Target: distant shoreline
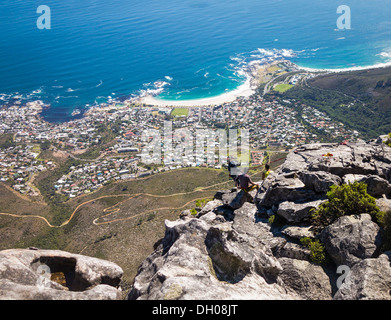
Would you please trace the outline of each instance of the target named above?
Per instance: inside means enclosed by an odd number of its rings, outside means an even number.
[[[380,63],[374,65],[366,66],[349,67],[345,68],[338,68],[340,69],[333,68],[329,69],[325,68],[324,69],[320,68],[321,69],[307,67],[303,67],[298,65],[296,65],[299,70],[316,73],[321,72],[330,72],[337,73],[350,72],[368,70],[381,69],[386,68],[390,68],[391,66],[391,60],[390,62]]]
[[[279,63],[288,63],[293,66],[295,65],[287,60],[278,60],[265,64],[249,66],[249,69],[246,73],[246,81],[235,89],[216,96],[203,98],[184,100],[166,100],[150,94],[136,99],[136,103],[161,107],[190,107],[219,105],[233,102],[239,97],[247,98],[256,93],[256,91],[259,86],[261,77],[264,77],[267,72],[268,68]]]
[[[338,73],[360,71],[367,70],[388,68],[391,67],[391,62],[381,63],[369,66],[341,68],[342,69],[321,69],[305,67],[295,64],[288,60],[277,60],[267,64],[260,65],[252,70],[251,74],[247,74],[247,80],[237,88],[231,91],[212,97],[184,100],[169,100],[161,99],[157,96],[150,94],[136,99],[136,102],[141,104],[159,107],[197,107],[217,105],[234,102],[239,97],[247,98],[254,94],[259,85],[258,73],[261,72],[274,65],[283,62],[288,63],[297,71],[302,71],[315,74],[322,73]]]
[[[169,100],[161,99],[157,96],[149,95],[137,98],[137,102],[142,104],[160,107],[190,107],[220,105],[226,103],[234,102],[239,97],[247,98],[255,93],[259,84],[254,84],[254,82],[257,78],[253,74],[248,76],[248,77],[244,84],[233,90],[214,97],[203,98],[187,100]],[[282,61],[278,61],[278,60],[268,64],[259,66],[257,70],[268,67],[280,62],[288,62],[292,65],[299,71],[303,71],[311,73],[338,73],[359,71],[368,70],[388,68],[391,67],[391,62],[381,63],[369,66],[341,68],[342,69],[319,69],[300,66],[289,61],[290,60]]]
[[[204,106],[217,105],[225,103],[233,102],[240,97],[248,97],[255,93],[255,88],[252,88],[251,83],[249,79],[247,79],[244,84],[233,90],[222,94],[217,96],[205,98],[186,100],[166,100],[150,95],[143,97],[139,98],[138,102],[142,104],[163,107],[189,107]]]

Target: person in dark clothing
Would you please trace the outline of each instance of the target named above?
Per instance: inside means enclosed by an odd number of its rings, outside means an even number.
[[[243,173],[239,175],[236,180],[237,184],[238,187],[242,190],[246,192],[249,192],[255,189],[259,190],[259,185],[253,182],[251,178],[248,174]]]
[[[233,180],[234,181],[236,186],[237,186],[237,181],[236,181],[239,174],[241,174],[241,173],[238,168],[239,164],[235,161],[229,158],[228,157],[228,161],[227,168],[228,166],[229,175]]]

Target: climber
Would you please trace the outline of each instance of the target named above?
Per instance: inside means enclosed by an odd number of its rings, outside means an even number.
[[[242,174],[238,168],[239,166],[237,162],[233,160],[228,157],[227,160],[228,164],[227,165],[229,173],[229,175],[233,180],[235,183],[236,186],[237,184],[237,180],[236,182],[238,175]]]
[[[248,193],[249,192],[255,189],[259,190],[259,185],[253,182],[251,178],[248,174],[242,173],[236,178],[237,187],[238,187],[242,190]]]
[[[263,172],[262,176],[262,180],[265,180],[270,174],[271,173],[274,171],[270,170],[270,166],[269,164],[265,164],[265,170],[267,171]]]

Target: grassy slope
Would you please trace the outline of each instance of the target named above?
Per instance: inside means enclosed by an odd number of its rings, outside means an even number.
[[[124,280],[131,283],[140,264],[153,250],[153,246],[164,234],[164,219],[176,220],[181,211],[181,207],[190,202],[185,208],[195,208],[195,199],[212,198],[217,189],[232,188],[232,183],[223,183],[213,188],[197,191],[197,188],[210,186],[220,182],[229,181],[226,171],[203,168],[189,168],[156,175],[137,181],[126,181],[109,185],[92,194],[68,201],[65,205],[73,210],[80,204],[89,200],[93,201],[80,208],[69,223],[65,226],[60,228],[49,228],[42,220],[33,218],[23,219],[4,216],[0,216],[0,237],[1,249],[34,246],[42,248],[59,249],[106,259],[118,263],[125,271]],[[52,216],[56,212],[49,209],[51,207],[21,199],[15,194],[0,185],[2,196],[0,202],[1,212],[44,215],[49,221],[64,222],[69,218],[70,214],[65,217],[61,215],[61,221]],[[149,193],[155,195],[168,195],[186,192],[187,194],[158,198],[143,195],[130,199],[129,194],[142,193]],[[117,204],[119,209],[111,214],[104,209]],[[123,197],[110,197],[111,195],[128,194]],[[105,224],[96,225],[92,223],[98,218],[97,222]],[[106,195],[110,196],[99,200],[94,200]],[[176,209],[161,210],[161,208],[178,208]]]

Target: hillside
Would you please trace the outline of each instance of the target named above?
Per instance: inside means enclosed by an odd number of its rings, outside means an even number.
[[[43,249],[57,249],[105,259],[115,262],[123,267],[124,273],[123,281],[131,283],[141,261],[153,251],[155,242],[159,240],[164,234],[164,219],[177,219],[182,210],[195,208],[197,199],[212,199],[217,188],[230,186],[226,171],[203,168],[189,168],[153,175],[145,179],[125,181],[108,185],[94,193],[80,197],[54,207],[53,203],[33,202],[27,198],[22,198],[18,193],[0,183],[0,214],[0,249],[35,247]],[[60,207],[68,210],[57,215]]]
[[[227,182],[225,172],[206,169],[187,169],[154,176],[141,181],[125,182],[105,192],[119,192],[120,201],[115,195],[79,199],[79,204],[88,203],[88,207],[80,209],[63,227],[49,229],[44,220],[32,217],[23,219],[5,215],[2,227],[11,229],[13,225],[29,222],[28,232],[34,232],[36,237],[28,241],[41,247],[58,245],[68,252],[31,248],[27,250],[7,250],[0,252],[0,295],[19,297],[26,299],[122,299],[125,292],[128,299],[167,300],[242,300],[331,300],[389,300],[391,287],[391,199],[391,148],[379,140],[344,144],[313,144],[303,145],[290,152],[282,165],[274,170],[264,182],[260,181],[260,190],[248,193],[232,188],[231,181]],[[144,192],[136,197],[124,193],[141,187],[157,193],[153,196]],[[49,280],[44,280],[45,292],[41,286],[43,280],[37,272],[43,268],[53,271]],[[195,211],[193,203],[200,195],[204,200]],[[167,194],[165,189],[156,190],[158,181],[173,193]],[[194,184],[183,192],[189,180]],[[93,259],[85,256],[94,256],[105,260]],[[202,187],[191,188],[202,183]]]
[[[321,111],[325,112],[331,117],[362,133],[365,139],[371,138],[375,138],[385,132],[391,132],[391,68],[379,68],[377,69],[325,74],[300,82],[295,87],[283,92],[269,94],[265,97],[271,99],[276,96],[282,99],[291,99],[316,108]]]

